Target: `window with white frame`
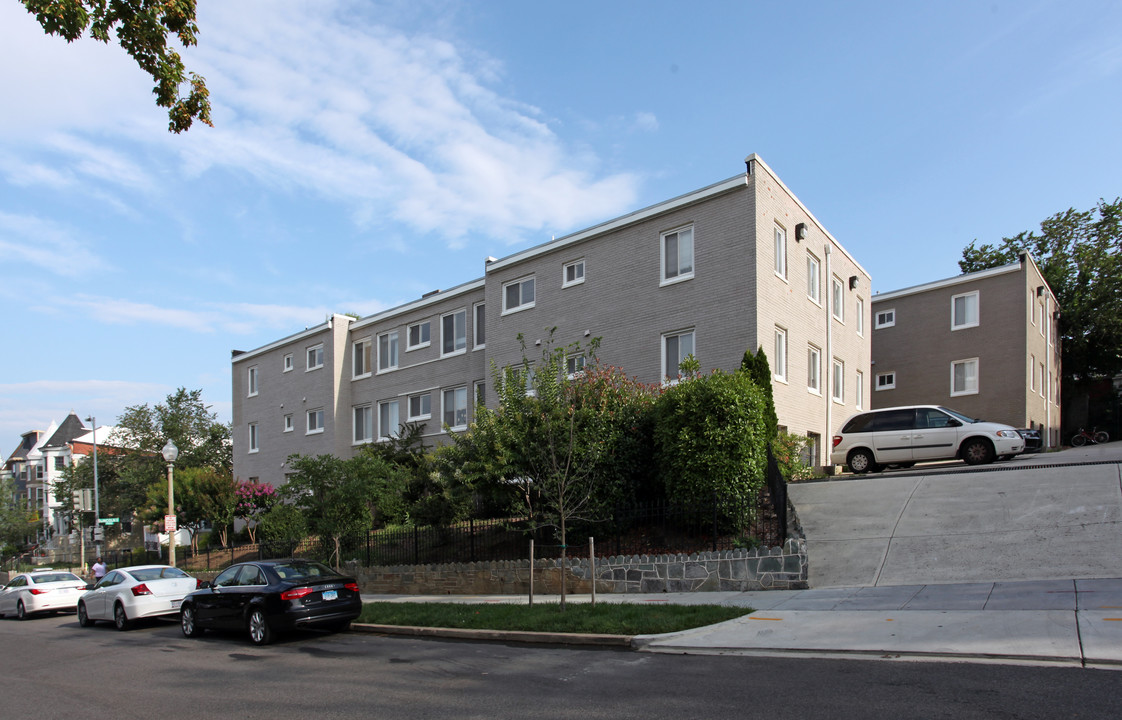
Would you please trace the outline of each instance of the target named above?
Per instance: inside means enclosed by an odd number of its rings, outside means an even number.
[[[831,397],[834,402],[844,403],[844,363],[840,360],[834,357],[832,365],[833,371]]]
[[[879,391],[886,390],[895,389],[896,383],[895,372],[885,372],[876,374],[876,379],[875,390]]]
[[[1030,391],[1035,391],[1037,388],[1037,379],[1036,370],[1037,364],[1034,354],[1030,354],[1028,366],[1030,384],[1029,385]]]
[[[410,396],[408,400],[408,417],[409,421],[415,421],[429,419],[431,416],[431,393],[425,393]]]
[[[486,389],[486,385],[485,381],[476,381],[474,384],[474,400],[476,408],[481,407],[485,407]]]
[[[251,366],[247,372],[247,396],[252,397],[258,395],[258,366]]]
[[[397,331],[392,331],[378,336],[378,371],[383,372],[396,369],[399,363],[399,344]]]
[[[371,374],[373,370],[372,355],[372,344],[370,338],[364,338],[353,343],[353,366],[352,378],[359,378],[367,376]]]
[[[787,279],[787,241],[785,228],[776,224],[773,229],[774,237],[774,244],[773,248],[774,256],[774,270],[776,275],[783,279]]]
[[[978,357],[951,362],[951,396],[957,396],[978,393]]]
[[[888,309],[886,310],[878,310],[875,315],[875,320],[874,329],[880,329],[894,326],[896,321],[894,309]]]
[[[696,355],[695,344],[695,335],[693,330],[689,330],[662,335],[663,352],[662,375],[665,380],[676,381],[680,374],[680,364],[691,355]]]
[[[353,407],[353,443],[366,443],[373,441],[373,407],[369,404]]]
[[[428,347],[431,343],[431,322],[426,320],[426,321],[415,323],[408,326],[407,331],[407,351]]]
[[[1040,322],[1038,326],[1038,329],[1042,338],[1045,334],[1045,325],[1047,321],[1045,312],[1045,308],[1043,300],[1038,303],[1039,307]]]
[[[568,287],[580,284],[584,282],[585,272],[585,262],[583,258],[582,259],[568,263],[563,266],[563,283],[562,287]]]
[[[661,237],[662,257],[662,267],[661,284],[666,284],[688,279],[694,277],[694,245],[693,230],[692,226],[663,233]]]
[[[293,370],[294,364],[294,358],[292,353],[288,353],[283,356],[282,363],[282,372],[289,372]]]
[[[817,394],[821,393],[820,381],[821,359],[821,353],[819,348],[812,345],[808,347],[807,360],[807,386],[809,391]]]
[[[398,436],[400,426],[399,401],[394,400],[379,403],[379,426],[378,435],[379,439],[383,440]]]
[[[831,286],[832,298],[831,305],[832,303],[831,312],[834,318],[840,322],[844,322],[844,287],[841,279],[833,276]]]
[[[785,383],[787,380],[787,329],[777,326],[775,329],[773,351],[773,373],[774,379]]]
[[[306,434],[322,433],[324,430],[324,410],[321,408],[307,411],[307,415]]]
[[[292,414],[287,414],[283,416],[283,432],[292,432],[294,429],[294,420]]]
[[[808,253],[807,258],[807,297],[817,304],[821,304],[820,267],[820,263],[817,257],[812,254]]]
[[[1030,289],[1028,292],[1028,305],[1030,320],[1030,322],[1034,327],[1037,323],[1037,306],[1034,292]]]
[[[571,355],[566,358],[566,368],[567,376],[571,379],[575,377],[580,373],[583,373],[586,363],[586,356],[582,354],[575,355]]]
[[[529,309],[535,306],[535,277],[531,276],[504,284],[502,289],[503,295],[503,314]]]
[[[314,370],[322,367],[324,363],[324,347],[322,343],[307,348],[307,352],[306,371]]]
[[[1039,392],[1041,397],[1046,397],[1046,372],[1045,367],[1043,362],[1040,362],[1039,365],[1040,380],[1039,387]]]
[[[485,347],[486,337],[486,322],[485,303],[476,303],[473,307],[473,323],[474,345],[474,349],[480,349]]]
[[[249,446],[248,453],[257,453],[259,450],[259,442],[258,423],[250,423],[248,427],[249,433]]]
[[[856,314],[855,323],[856,331],[859,336],[863,336],[864,332],[864,302],[861,297],[856,298],[855,309]]]
[[[441,352],[442,356],[457,354],[466,350],[466,308],[441,316]]]
[[[855,377],[855,407],[859,410],[863,409],[863,399],[864,377],[862,371],[857,371]]]
[[[979,293],[975,291],[958,295],[952,296],[952,330],[956,330],[979,326]]]
[[[443,424],[454,430],[467,428],[467,388],[465,386],[443,391],[442,405],[443,415]]]

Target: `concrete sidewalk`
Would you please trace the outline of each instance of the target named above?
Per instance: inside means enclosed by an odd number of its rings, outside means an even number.
[[[836,588],[784,591],[611,595],[597,595],[597,603],[721,604],[756,608],[754,614],[716,625],[676,633],[616,639],[640,651],[665,653],[830,656],[1069,665],[1122,669],[1122,582],[1122,578]],[[431,629],[412,629],[407,634],[527,642],[609,644],[590,637],[527,633],[444,633]],[[365,602],[527,603],[525,596],[437,596],[363,595]],[[535,603],[558,602],[558,596],[536,596]],[[589,594],[568,597],[570,603],[589,602]]]

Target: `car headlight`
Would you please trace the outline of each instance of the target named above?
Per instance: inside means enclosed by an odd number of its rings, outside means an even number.
[[[1013,430],[1001,430],[996,433],[999,437],[1014,439],[1020,439],[1021,435],[1017,431]]]

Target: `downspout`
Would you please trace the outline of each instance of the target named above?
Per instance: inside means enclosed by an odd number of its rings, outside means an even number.
[[[1051,449],[1051,422],[1052,390],[1050,379],[1052,371],[1052,349],[1055,345],[1055,339],[1053,335],[1053,327],[1054,319],[1051,312],[1047,312],[1050,296],[1046,296],[1044,304],[1045,311],[1041,319],[1042,323],[1047,319],[1045,346],[1045,355],[1046,363],[1045,378],[1041,380],[1046,383],[1045,392],[1045,400],[1046,420],[1045,424],[1046,434],[1044,441],[1045,449]]]
[[[823,435],[823,448],[828,459],[833,447],[832,426],[832,372],[833,368],[832,353],[833,332],[832,315],[832,246],[828,241],[824,246],[825,266],[825,281],[823,289],[826,300],[823,304],[826,324],[825,353],[822,372],[826,385],[823,389],[823,396],[825,403],[825,431]]]

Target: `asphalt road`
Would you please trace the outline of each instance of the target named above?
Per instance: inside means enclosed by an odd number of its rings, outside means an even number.
[[[1114,718],[1118,716],[1118,673],[1083,669],[729,656],[688,656],[395,638],[357,633],[332,634],[302,633],[259,649],[239,635],[211,635],[188,641],[172,623],[149,624],[123,634],[108,626],[81,630],[71,614],[26,621],[0,620],[0,713],[7,718],[280,718],[549,718],[614,719],[760,717],[771,719],[821,717],[852,719],[919,717]]]

